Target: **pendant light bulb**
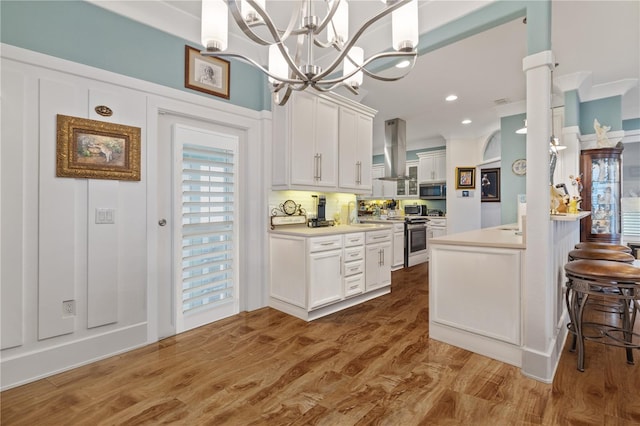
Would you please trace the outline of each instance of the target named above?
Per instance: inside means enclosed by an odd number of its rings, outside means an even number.
[[[349,51],[348,55],[345,58],[343,64],[343,75],[348,75],[358,68],[363,64],[364,60],[364,52],[362,48],[355,46],[353,46]],[[363,71],[358,71],[345,82],[352,87],[359,87],[363,82]]]
[[[202,0],[201,17],[201,42],[207,51],[221,52],[226,50],[228,46],[228,8],[224,0]]]
[[[397,51],[412,51],[417,47],[419,38],[418,29],[418,7],[417,0],[413,0],[408,3],[393,11],[392,14],[392,38],[393,48]]]
[[[331,21],[327,27],[327,42],[332,43],[336,43],[340,46],[342,46],[348,41],[349,19],[349,8],[347,0],[341,0],[335,13]],[[331,8],[336,0],[329,0],[329,7]]]

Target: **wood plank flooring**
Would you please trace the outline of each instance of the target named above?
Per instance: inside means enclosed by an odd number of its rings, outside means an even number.
[[[428,263],[394,272],[392,293],[348,310],[308,323],[269,308],[241,314],[133,351],[0,393],[2,425],[136,425],[140,424],[215,425],[625,425],[640,424],[640,352],[635,350],[636,365],[626,365],[624,350],[587,342],[586,372],[576,371],[576,355],[565,349],[553,384],[547,385],[524,377],[517,368],[428,338]]]

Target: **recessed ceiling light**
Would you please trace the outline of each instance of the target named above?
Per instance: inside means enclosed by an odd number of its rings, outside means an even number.
[[[457,95],[453,94],[450,95],[445,98],[446,101],[450,101],[448,102],[454,101],[458,99]]]
[[[472,123],[472,120],[468,119],[466,119],[461,122],[461,123],[465,125]]]
[[[409,60],[405,60],[400,62],[395,65],[398,68],[404,68],[408,67],[411,63]]]

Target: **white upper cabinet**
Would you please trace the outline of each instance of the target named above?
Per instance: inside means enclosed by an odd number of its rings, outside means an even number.
[[[446,182],[446,150],[441,150],[424,153],[418,153],[419,160],[418,173],[418,180],[420,183],[439,182]]]
[[[298,185],[333,188],[337,186],[338,118],[339,107],[330,101],[305,94],[300,94],[289,101],[292,102],[291,139],[291,174],[290,181],[292,185]]]
[[[326,191],[367,193],[371,191],[372,124],[375,111],[335,95],[320,95],[304,92],[295,92],[285,106],[273,105],[272,184],[272,189],[322,190]]]
[[[359,111],[344,107],[340,107],[339,123],[339,162],[340,166],[339,173],[339,187],[349,189],[356,193],[370,193],[372,188],[371,173],[372,149],[372,136],[373,116]]]

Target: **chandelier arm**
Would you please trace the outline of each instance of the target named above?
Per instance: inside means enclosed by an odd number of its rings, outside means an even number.
[[[281,76],[277,76],[271,73],[265,68],[252,59],[240,54],[223,52],[215,52],[201,51],[201,56],[224,57],[230,57],[237,58],[244,61],[257,68],[265,74],[280,82],[291,84],[309,84],[308,79],[303,74],[301,79],[282,78]]]
[[[355,64],[358,67],[348,74],[335,79],[314,82],[313,79],[311,84],[315,87],[319,85],[335,85],[340,84],[354,75],[358,72],[361,71],[368,76],[381,81],[396,81],[406,76],[411,71],[415,64],[417,56],[417,52],[383,52],[373,56],[368,59],[361,65]],[[412,59],[412,63],[401,76],[395,77],[384,77],[365,69],[367,65],[379,59],[388,58],[395,58],[397,57],[409,57]]]
[[[379,20],[388,15],[395,10],[413,0],[399,0],[399,1],[389,6],[368,20],[358,29],[354,35],[344,47],[340,55],[324,70],[313,78],[312,81],[318,81],[330,74],[339,66],[349,50],[353,47],[365,31],[372,25]]]
[[[233,0],[227,0],[228,8],[234,20],[238,26],[247,37],[256,43],[264,46],[274,44],[258,36],[248,24],[244,20],[242,16],[237,2]],[[265,23],[269,29],[270,27],[265,20]]]

